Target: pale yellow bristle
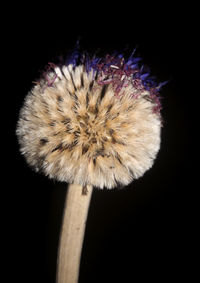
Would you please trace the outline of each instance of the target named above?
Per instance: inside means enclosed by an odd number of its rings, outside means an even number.
[[[160,130],[161,124],[159,115],[153,112],[154,103],[149,99],[150,92],[146,91],[138,99],[131,97],[134,90],[132,86],[126,87],[118,98],[115,94],[112,85],[99,85],[94,78],[95,72],[85,73],[83,65],[74,69],[70,65],[61,69],[56,67],[55,71],[57,75],[53,85],[47,86],[43,80],[29,92],[22,107],[17,127],[17,133],[20,145],[20,150],[28,162],[36,171],[40,171],[51,178],[70,183],[75,183],[83,185],[87,184],[101,188],[113,188],[119,184],[127,185],[133,180],[143,175],[152,165],[160,146]]]

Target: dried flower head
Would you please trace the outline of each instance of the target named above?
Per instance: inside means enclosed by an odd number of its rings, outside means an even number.
[[[158,92],[161,86],[153,81],[148,72],[144,72],[144,67],[139,67],[138,63],[140,59],[132,55],[126,60],[122,54],[107,55],[102,58],[92,57],[88,55],[78,56],[74,54],[71,59],[61,66],[50,64],[40,79],[28,94],[21,110],[17,128],[17,133],[20,145],[20,150],[28,162],[36,171],[40,171],[51,178],[70,183],[75,183],[83,185],[91,185],[101,188],[105,187],[112,188],[119,184],[127,185],[133,180],[143,175],[152,165],[160,146],[160,131],[161,125],[160,112],[161,106]]]

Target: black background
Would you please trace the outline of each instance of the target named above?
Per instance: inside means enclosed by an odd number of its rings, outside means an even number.
[[[27,7],[12,7],[13,13],[7,21],[6,38],[2,43],[6,47],[9,72],[7,72],[8,86],[4,96],[7,100],[5,110],[10,112],[6,124],[7,135],[5,148],[6,160],[4,167],[6,180],[5,184],[6,198],[1,198],[5,216],[6,256],[4,260],[6,266],[7,282],[13,282],[13,278],[23,282],[55,283],[57,245],[67,184],[54,182],[41,175],[35,173],[28,167],[20,154],[15,133],[16,123],[23,100],[39,73],[47,63],[74,47],[76,41],[80,36],[82,48],[92,51],[99,49],[110,52],[128,47],[132,50],[137,46],[137,54],[143,58],[143,62],[151,68],[152,73],[160,81],[170,80],[168,84],[161,90],[163,108],[162,113],[163,121],[161,149],[153,167],[141,178],[122,190],[95,190],[93,194],[88,219],[80,269],[80,283],[99,282],[144,282],[151,280],[159,282],[191,278],[196,268],[194,257],[195,253],[194,236],[195,238],[194,186],[192,181],[191,140],[192,127],[191,122],[192,108],[190,88],[191,62],[194,54],[195,36],[194,8],[161,4],[153,6],[144,4],[115,2],[108,7],[108,3],[92,3],[86,7],[79,3],[62,6],[52,3],[42,9],[39,4],[31,4]]]

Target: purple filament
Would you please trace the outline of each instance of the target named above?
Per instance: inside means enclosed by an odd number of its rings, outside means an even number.
[[[87,73],[93,70],[97,73],[97,83],[100,85],[106,85],[111,84],[114,90],[117,97],[119,97],[124,94],[123,90],[131,84],[136,91],[132,94],[132,98],[135,99],[139,98],[142,92],[146,90],[150,92],[150,98],[155,104],[153,111],[159,114],[161,109],[160,97],[159,96],[159,91],[163,85],[164,85],[168,82],[163,82],[159,84],[156,83],[154,79],[150,74],[149,70],[143,65],[139,67],[139,61],[141,61],[141,57],[134,57],[135,49],[127,60],[123,55],[124,54],[115,53],[112,55],[108,54],[105,56],[100,58],[95,56],[91,57],[88,53],[80,53],[77,47],[71,54],[64,62],[64,65],[68,66],[68,65],[72,64],[74,68],[79,65],[84,65]],[[43,78],[45,79],[47,87],[52,87],[55,81],[58,76],[55,71],[56,64],[52,63],[48,63],[45,71],[43,74]],[[51,72],[51,75],[48,74]]]

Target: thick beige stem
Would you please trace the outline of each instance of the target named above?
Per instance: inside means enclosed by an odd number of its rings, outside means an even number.
[[[62,226],[60,238],[60,243],[58,255],[57,278],[57,283],[77,283],[78,281],[80,260],[85,229],[87,218],[88,210],[92,193],[92,186],[83,187],[79,185],[71,184],[68,188],[67,196],[65,206]]]

